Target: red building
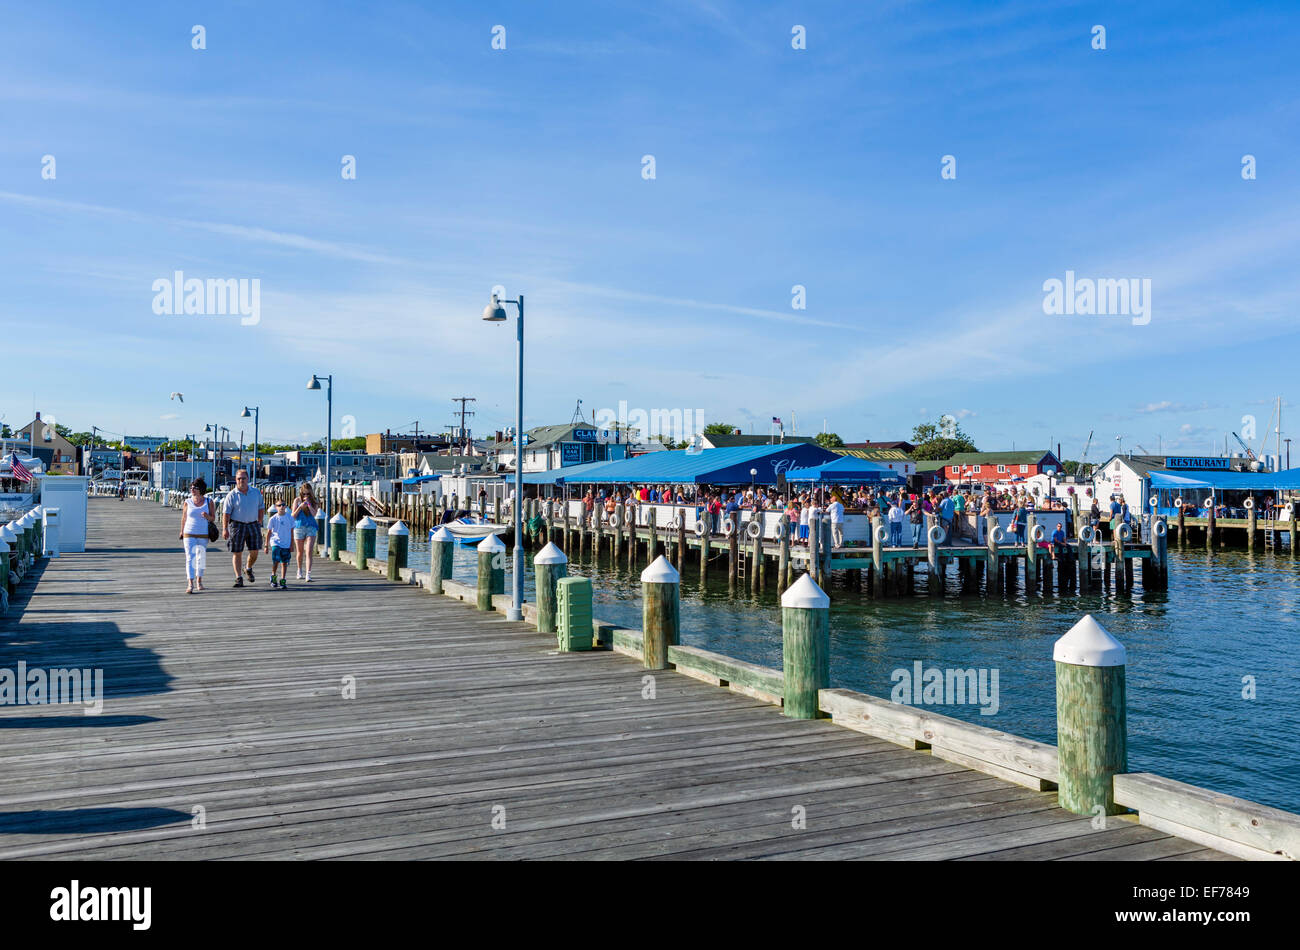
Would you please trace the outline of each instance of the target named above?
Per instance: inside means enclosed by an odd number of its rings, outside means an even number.
[[[1061,463],[1051,451],[1033,451],[983,452],[958,453],[944,463],[941,476],[949,482],[978,482],[986,484],[1023,479],[1042,474],[1057,476],[1064,474]]]

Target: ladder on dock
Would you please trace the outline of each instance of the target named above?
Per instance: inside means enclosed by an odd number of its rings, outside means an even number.
[[[367,514],[373,517],[381,517],[385,516],[385,512],[381,503],[371,496],[361,496],[360,500],[363,508]]]

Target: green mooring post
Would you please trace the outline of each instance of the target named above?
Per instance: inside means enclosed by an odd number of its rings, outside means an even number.
[[[552,542],[548,542],[537,554],[534,559],[537,611],[537,629],[539,633],[557,633],[557,581],[566,576],[568,559],[562,550]]]
[[[452,575],[455,538],[445,526],[441,526],[431,533],[430,542],[430,591],[436,595],[444,592],[443,581],[451,579]]]
[[[330,520],[330,542],[329,559],[336,561],[340,560],[340,552],[346,548],[346,534],[347,528],[346,519],[340,514],[336,514]]]
[[[1127,771],[1125,674],[1126,649],[1105,631],[1089,614],[1054,644],[1053,658],[1055,662],[1059,769],[1059,806],[1080,815],[1117,814],[1125,810],[1115,805],[1112,776]]]
[[[328,548],[329,538],[327,525],[323,510],[318,510],[316,519],[317,527],[317,532],[313,544],[323,548],[322,557],[328,556]],[[218,512],[218,522],[222,519]]]
[[[375,557],[376,547],[377,523],[367,515],[356,523],[356,567],[363,570],[367,568],[368,561]]]
[[[641,573],[643,604],[643,655],[645,668],[655,670],[666,669],[668,664],[668,647],[678,643],[680,619],[680,574],[664,556],[660,556]]]
[[[400,580],[400,570],[407,567],[409,546],[409,529],[401,520],[391,526],[388,531],[387,572],[388,581],[396,582]]]
[[[804,574],[781,596],[783,638],[784,714],[790,718],[811,719],[819,717],[819,690],[829,688],[829,598],[808,573]]]
[[[506,547],[497,535],[489,535],[477,547],[478,556],[477,609],[487,611],[493,610],[492,599],[493,594],[504,594],[504,573]]]

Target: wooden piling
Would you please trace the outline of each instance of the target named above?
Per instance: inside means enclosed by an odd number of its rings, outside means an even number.
[[[505,544],[495,535],[489,535],[477,546],[478,558],[477,593],[476,608],[481,611],[489,611],[493,609],[492,598],[493,594],[504,594],[504,586]]]
[[[661,670],[668,667],[668,647],[679,643],[680,573],[662,555],[641,573],[643,604],[643,660],[646,669]]]
[[[1117,814],[1124,810],[1114,804],[1113,776],[1127,771],[1125,671],[1126,656],[1124,648],[1088,614],[1055,644],[1053,654],[1056,670],[1057,724],[1059,768],[1058,803],[1064,809],[1080,815]]]
[[[388,529],[387,576],[389,581],[396,582],[400,581],[400,569],[407,567],[409,544],[409,530],[403,522],[399,520]]]
[[[883,545],[887,532],[879,516],[873,516],[871,520],[872,566],[872,595],[878,597],[883,596],[885,589],[884,576]]]
[[[819,690],[830,688],[829,665],[829,597],[806,573],[782,595],[783,661],[784,686],[783,713],[790,718],[812,719],[820,717]]]
[[[432,533],[430,541],[430,591],[435,594],[443,594],[443,580],[451,580],[453,569],[453,559],[455,538],[446,527],[440,526]]]
[[[647,548],[647,564],[652,563],[658,558],[658,551],[657,520],[657,510],[652,506],[647,513],[647,525],[648,529]]]
[[[930,514],[926,516],[927,525],[926,532],[928,574],[927,581],[927,590],[930,595],[935,596],[943,595],[943,579],[939,564],[938,549],[938,536],[942,533],[942,529],[937,523],[937,516]],[[911,568],[911,560],[907,563]]]
[[[684,569],[686,561],[687,547],[685,523],[685,508],[678,508],[676,513],[677,523],[677,565],[679,570]]]
[[[335,514],[330,520],[330,545],[329,560],[340,561],[342,551],[346,549],[346,532],[347,528],[346,519],[340,514]]]
[[[377,523],[367,515],[356,523],[356,565],[358,569],[365,570],[370,559],[375,557],[376,547]]]
[[[534,557],[534,568],[536,589],[537,617],[537,629],[539,633],[557,633],[556,615],[557,611],[557,584],[560,578],[567,576],[567,566],[568,560],[563,551],[552,542],[548,542]]]
[[[1001,532],[995,517],[991,514],[987,517],[986,526],[986,589],[988,593],[1001,592],[1001,560],[998,554],[998,536]]]
[[[782,511],[778,519],[777,526],[779,545],[777,580],[777,593],[783,593],[790,585],[789,577],[790,561],[790,528],[788,515]]]
[[[732,512],[726,515],[726,523],[730,525],[731,532],[728,538],[728,581],[729,591],[734,593],[737,585],[739,529],[738,517],[736,512]]]

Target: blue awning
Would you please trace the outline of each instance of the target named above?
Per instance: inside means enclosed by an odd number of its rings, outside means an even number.
[[[1176,474],[1165,470],[1156,470],[1149,473],[1151,488],[1159,490],[1167,489],[1204,488],[1225,491],[1264,492],[1276,492],[1286,490],[1300,490],[1300,469],[1289,469],[1278,472],[1266,472],[1208,471]]]
[[[883,465],[859,458],[848,456],[841,456],[833,460],[813,467],[790,470],[785,477],[792,482],[810,482],[818,484],[857,485],[902,485],[905,480],[903,476]]]
[[[413,476],[402,479],[402,484],[406,485],[419,484],[439,479],[440,475],[436,474],[421,476]]]
[[[657,451],[626,459],[560,469],[557,484],[682,484],[747,485],[752,481],[760,485],[774,485],[779,475],[792,469],[810,467],[841,457],[812,443],[777,444],[696,450]]]

